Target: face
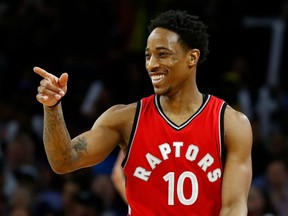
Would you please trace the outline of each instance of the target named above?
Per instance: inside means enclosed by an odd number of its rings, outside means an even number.
[[[176,33],[166,29],[162,28],[155,28],[148,37],[146,51],[145,55],[146,59],[146,68],[151,79],[154,90],[155,93],[161,95],[173,95],[178,91],[185,86],[189,79],[191,79],[192,74],[190,69],[191,67],[189,59],[191,59],[191,53],[186,49],[179,43],[179,35]]]

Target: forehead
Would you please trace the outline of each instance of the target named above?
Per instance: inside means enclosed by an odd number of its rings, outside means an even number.
[[[174,46],[179,46],[179,41],[178,43],[179,36],[178,34],[174,32],[167,29],[161,28],[157,27],[159,28],[155,28],[150,34],[147,40],[147,49],[151,49],[155,48],[162,47],[169,49],[172,49],[176,47]]]

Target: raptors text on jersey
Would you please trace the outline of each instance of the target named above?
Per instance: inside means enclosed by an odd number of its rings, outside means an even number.
[[[142,216],[147,215],[151,216],[170,215],[219,215],[221,205],[222,163],[221,154],[222,150],[223,128],[223,117],[226,103],[222,100],[210,95],[205,95],[202,106],[187,121],[180,125],[176,125],[166,116],[161,107],[160,103],[159,96],[153,95],[139,101],[134,121],[129,147],[129,151],[124,161],[123,165],[126,178],[126,193],[129,205],[129,214],[132,216]]]

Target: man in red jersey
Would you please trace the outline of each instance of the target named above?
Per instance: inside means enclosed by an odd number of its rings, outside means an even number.
[[[63,73],[59,78],[38,67],[33,68],[35,72],[43,78],[38,89],[37,100],[44,105],[44,146],[52,169],[59,174],[71,172],[78,169],[92,166],[101,162],[119,145],[125,154],[125,158],[122,164],[126,179],[126,195],[129,207],[129,215],[133,216],[174,215],[195,215],[247,216],[247,198],[252,176],[251,154],[252,132],[249,120],[245,115],[235,110],[224,101],[212,95],[199,92],[196,82],[196,74],[197,66],[205,60],[208,53],[208,39],[207,28],[197,16],[190,15],[186,12],[172,10],[161,14],[156,19],[151,21],[150,31],[145,52],[147,72],[151,79],[155,94],[128,105],[115,105],[103,113],[95,122],[91,129],[71,139],[66,127],[60,101],[67,91],[68,73]]]

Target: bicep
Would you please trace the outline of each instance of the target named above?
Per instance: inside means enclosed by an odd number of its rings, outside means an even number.
[[[76,164],[75,162],[76,169],[90,166],[95,165],[103,161],[122,140],[123,140],[121,132],[118,125],[122,124],[114,111],[108,111],[98,118],[91,129],[91,130],[85,132],[79,135],[72,140],[72,147],[75,153],[75,157],[78,159]]]
[[[87,167],[90,166],[95,165],[103,161],[112,151],[116,147],[119,142],[119,134],[115,131],[111,129],[104,127],[97,127],[97,128],[83,133],[76,137],[72,141],[72,147],[76,155],[77,160],[78,158],[77,168]]]
[[[227,152],[226,159],[224,166],[224,173],[222,189],[222,196],[223,206],[228,205],[235,203],[240,203],[240,205],[246,205],[248,193],[250,188],[252,173],[251,151],[252,145],[252,132],[250,122],[246,116],[228,107],[227,113],[225,113],[225,120],[224,124],[225,130],[225,144]]]

